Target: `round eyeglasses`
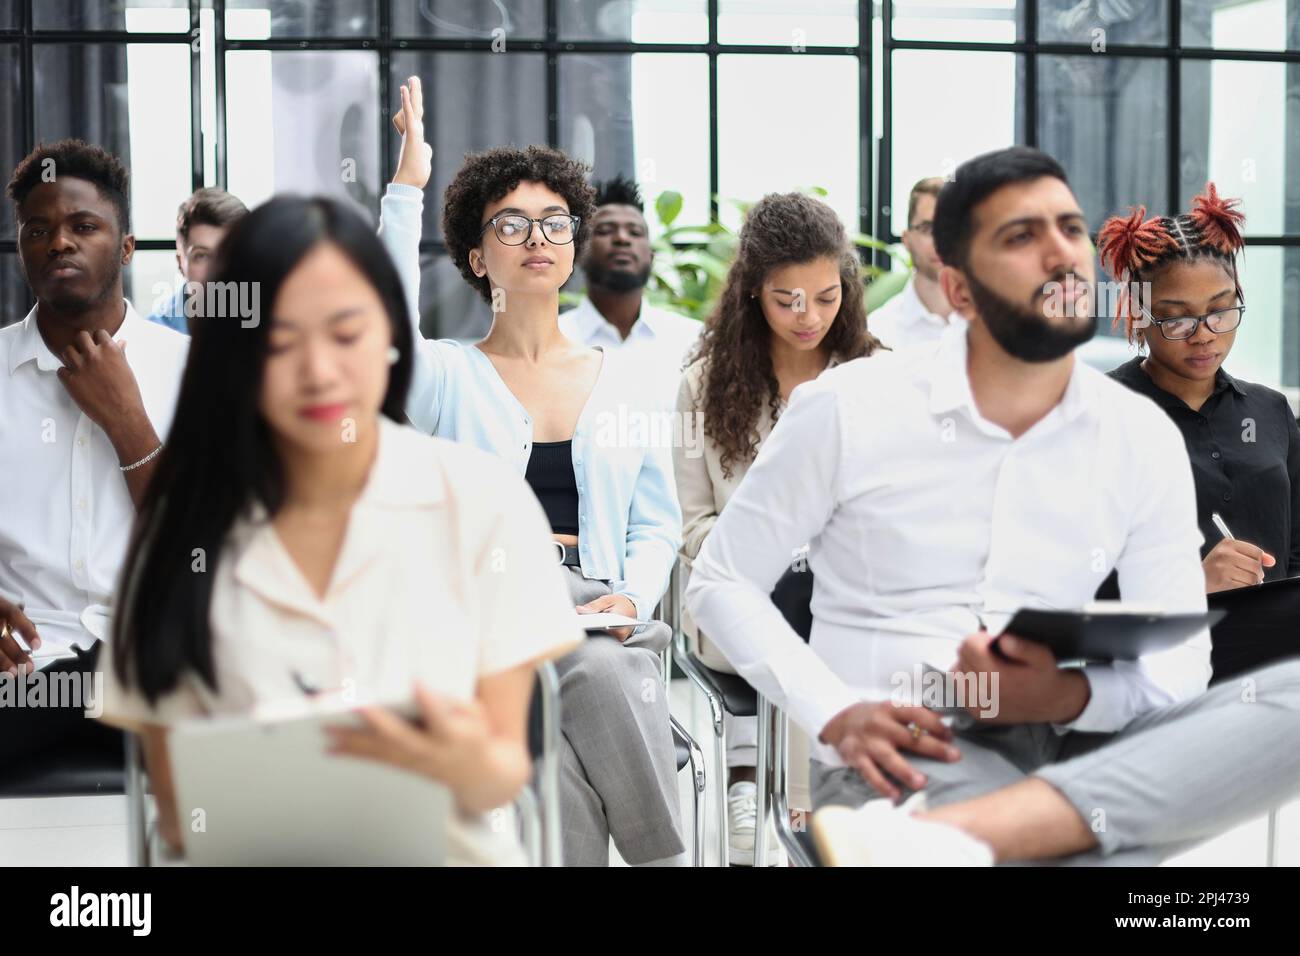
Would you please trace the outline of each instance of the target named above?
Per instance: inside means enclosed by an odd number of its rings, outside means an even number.
[[[1143,316],[1152,324],[1158,327],[1163,337],[1168,340],[1185,340],[1194,336],[1203,322],[1212,333],[1223,334],[1235,330],[1241,323],[1245,309],[1245,305],[1238,305],[1199,316],[1185,316],[1162,319],[1156,319],[1145,309],[1141,309]]]
[[[491,218],[480,231],[480,238],[489,227],[493,229],[499,241],[507,245],[521,245],[527,242],[531,235],[534,224],[539,224],[546,240],[554,244],[568,244],[574,240],[581,218],[573,215],[557,214],[538,219],[533,219],[522,215],[510,214]]]

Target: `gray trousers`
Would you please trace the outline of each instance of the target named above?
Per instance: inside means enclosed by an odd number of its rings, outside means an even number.
[[[668,625],[658,622],[645,625],[623,642],[608,635],[590,635],[579,648],[555,662],[560,682],[562,736],[560,774],[564,865],[607,866],[610,836],[625,862],[639,864],[675,857],[683,853],[675,750],[669,717],[669,698],[664,686],[659,654],[672,637]],[[565,568],[571,597],[576,606],[611,592],[606,582],[584,579],[578,569]]]
[[[929,779],[925,788],[929,808],[978,797],[1033,775],[1049,783],[1065,797],[1094,832],[1100,845],[1091,851],[1043,863],[1050,865],[1151,865],[1275,807],[1300,792],[1300,661],[1291,660],[1230,679],[1191,699],[1142,714],[1116,734],[1058,733],[1047,724],[954,726],[961,760],[950,764],[907,753],[904,757]],[[831,767],[814,760],[810,769],[814,807],[832,804],[856,806],[880,796],[853,768]]]

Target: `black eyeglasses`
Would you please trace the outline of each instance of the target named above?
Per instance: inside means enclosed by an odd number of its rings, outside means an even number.
[[[546,240],[554,244],[567,244],[573,242],[581,220],[579,216],[557,214],[538,219],[534,219],[521,215],[512,214],[491,218],[480,231],[480,239],[489,227],[493,228],[499,241],[507,245],[521,245],[527,242],[531,235],[534,224],[539,224]]]
[[[1164,319],[1155,319],[1146,308],[1140,310],[1143,316],[1152,324],[1156,325],[1166,340],[1185,340],[1195,336],[1202,321],[1210,331],[1217,334],[1223,334],[1235,330],[1241,323],[1245,309],[1244,305],[1238,305],[1197,316],[1183,316]]]

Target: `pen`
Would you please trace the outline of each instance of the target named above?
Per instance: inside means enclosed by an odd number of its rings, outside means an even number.
[[[1231,533],[1226,524],[1218,513],[1214,512],[1211,516],[1211,520],[1224,539],[1234,540],[1234,536]]]

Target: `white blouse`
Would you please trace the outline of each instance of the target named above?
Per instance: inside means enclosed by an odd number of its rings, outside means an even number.
[[[434,692],[464,701],[473,699],[479,678],[566,652],[581,639],[542,509],[522,478],[497,457],[465,445],[430,437],[381,417],[377,456],[365,488],[357,501],[324,599],[317,596],[267,520],[240,520],[232,530],[216,568],[211,613],[216,692],[191,673],[151,708],[136,688],[124,689],[105,662],[104,720],[127,727],[148,723],[169,725],[197,717],[249,715],[304,697],[300,683],[326,690],[348,689],[357,702],[411,700],[416,680]],[[460,817],[448,833],[451,862],[485,864],[521,862],[520,847],[511,832],[493,832],[484,819]]]

